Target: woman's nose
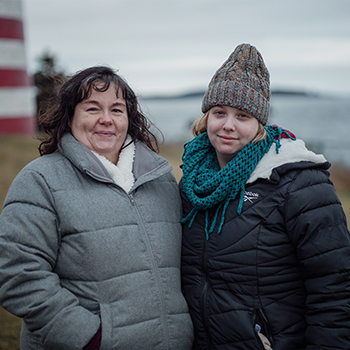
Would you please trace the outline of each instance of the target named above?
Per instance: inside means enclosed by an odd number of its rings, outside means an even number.
[[[113,121],[108,111],[104,111],[103,110],[102,115],[100,118],[100,123],[102,124],[109,125],[113,123]]]
[[[233,117],[232,116],[228,116],[225,120],[225,122],[223,126],[223,129],[227,131],[233,131],[235,128],[235,122]]]

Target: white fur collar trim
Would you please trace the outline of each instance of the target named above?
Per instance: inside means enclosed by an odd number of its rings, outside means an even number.
[[[135,180],[134,175],[132,171],[135,154],[135,145],[133,141],[132,143],[125,148],[121,150],[118,161],[116,165],[114,164],[105,157],[93,151],[92,151],[102,163],[116,184],[123,188],[128,193],[134,184]],[[125,145],[131,141],[131,137],[128,135],[125,141]]]
[[[306,148],[304,141],[298,139],[294,141],[290,139],[281,139],[281,146],[277,155],[276,150],[276,145],[277,144],[273,143],[268,153],[264,155],[258,164],[248,180],[247,183],[251,183],[260,178],[264,178],[268,179],[271,176],[273,169],[284,164],[305,161],[309,161],[315,163],[322,163],[326,162],[325,157],[321,154],[316,154]]]

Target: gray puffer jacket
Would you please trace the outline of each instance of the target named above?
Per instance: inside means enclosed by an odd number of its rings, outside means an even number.
[[[21,349],[82,349],[94,335],[102,323],[102,341],[100,349],[148,349],[186,350],[192,347],[192,326],[186,303],[181,293],[180,276],[181,227],[179,221],[181,214],[181,205],[176,182],[168,162],[151,151],[140,142],[136,142],[134,166],[135,183],[128,194],[114,183],[109,174],[97,158],[70,134],[65,134],[59,151],[39,158],[28,165],[19,173],[10,188],[0,218],[0,304],[10,312],[24,319],[21,335]]]

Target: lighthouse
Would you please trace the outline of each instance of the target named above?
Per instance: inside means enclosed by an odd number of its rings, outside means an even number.
[[[36,118],[35,91],[27,72],[25,49],[24,31],[23,29],[21,0],[0,0],[0,135],[21,134],[34,134],[36,130]]]

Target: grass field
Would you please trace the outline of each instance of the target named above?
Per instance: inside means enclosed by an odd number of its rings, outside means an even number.
[[[20,170],[30,161],[38,157],[38,152],[37,148],[39,144],[38,140],[28,137],[7,137],[1,136],[0,141],[0,208],[2,207],[7,191],[13,179]],[[19,336],[21,321],[22,320],[6,312],[4,309],[0,308],[0,350],[19,350]],[[330,168],[331,177],[343,206],[349,222],[350,220],[350,169],[335,165]],[[179,167],[181,163],[182,145],[174,144],[162,146],[160,154],[163,156],[173,165],[175,177],[179,180],[181,176],[181,170]]]

